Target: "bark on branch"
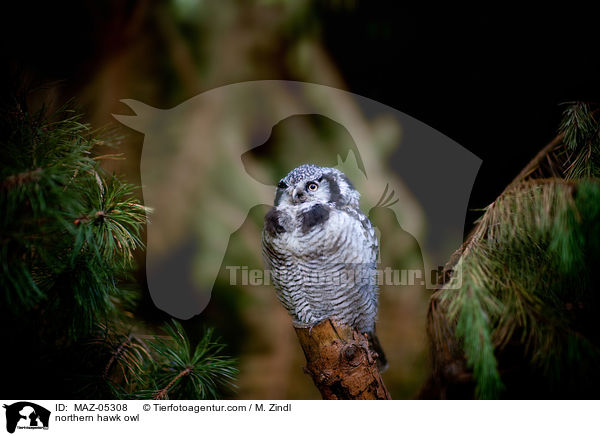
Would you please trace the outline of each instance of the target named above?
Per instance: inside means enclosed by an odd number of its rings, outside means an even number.
[[[305,370],[312,378],[324,399],[391,399],[379,372],[375,353],[369,349],[367,337],[350,327],[328,319],[310,328],[296,328],[296,332],[307,361]]]

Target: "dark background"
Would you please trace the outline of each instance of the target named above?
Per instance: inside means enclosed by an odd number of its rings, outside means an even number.
[[[492,201],[537,151],[553,138],[556,133],[561,111],[560,103],[575,100],[597,100],[600,72],[596,15],[591,11],[567,5],[530,11],[497,7],[464,9],[423,7],[419,8],[394,2],[364,2],[339,6],[340,2],[313,2],[310,13],[299,26],[300,32],[317,27],[325,48],[338,68],[349,91],[372,98],[404,112],[439,130],[484,160],[471,196],[470,206],[477,209]],[[36,84],[49,80],[62,80],[67,91],[75,93],[84,80],[106,57],[139,37],[125,26],[135,12],[137,2],[112,2],[21,3],[3,7],[1,31],[3,51],[2,57],[9,65],[3,69],[5,92],[14,90],[16,78],[29,78]],[[272,73],[259,73],[260,78],[284,78]],[[150,9],[165,2],[149,2]],[[147,25],[137,32],[152,32]]]
[[[600,77],[600,59],[595,55],[598,39],[594,17],[591,11],[571,9],[564,5],[554,10],[547,9],[528,12],[516,9],[424,10],[364,2],[351,14],[328,14],[325,40],[353,92],[367,96],[411,115],[445,134],[480,157],[483,161],[472,192],[470,208],[479,208],[489,204],[540,149],[556,135],[562,110],[561,103],[577,100],[594,101],[598,99],[598,81]]]

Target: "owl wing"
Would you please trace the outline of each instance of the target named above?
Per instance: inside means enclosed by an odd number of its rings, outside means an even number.
[[[360,210],[355,210],[355,215],[363,229],[365,238],[367,242],[367,247],[371,250],[370,257],[373,264],[373,270],[376,271],[377,259],[379,252],[379,244],[374,227],[368,217]],[[367,333],[370,349],[376,353],[377,365],[380,372],[385,371],[388,367],[388,361],[376,333],[374,319],[373,320],[372,330],[368,329]],[[378,305],[378,296],[377,281],[375,280],[370,288],[369,297],[376,308]]]
[[[375,229],[368,217],[359,209],[352,208],[348,207],[344,211],[360,222],[363,231],[366,244],[366,249],[370,251],[370,258],[372,262],[376,263],[379,250],[379,243],[376,234]]]

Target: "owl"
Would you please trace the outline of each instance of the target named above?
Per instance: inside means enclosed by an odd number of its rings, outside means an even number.
[[[273,207],[265,216],[262,237],[262,249],[267,269],[271,271],[272,282],[277,292],[277,297],[290,314],[296,327],[312,327],[324,319],[331,318],[355,328],[361,333],[367,334],[371,348],[377,353],[379,369],[385,369],[387,363],[375,332],[378,303],[376,268],[378,249],[378,241],[372,224],[359,208],[359,194],[347,177],[337,169],[307,164],[294,169],[278,183]]]

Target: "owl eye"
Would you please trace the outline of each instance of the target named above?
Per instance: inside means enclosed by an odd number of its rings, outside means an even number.
[[[309,191],[313,191],[313,192],[317,190],[319,186],[318,185],[318,184],[314,182],[310,182],[307,186],[307,188]]]

